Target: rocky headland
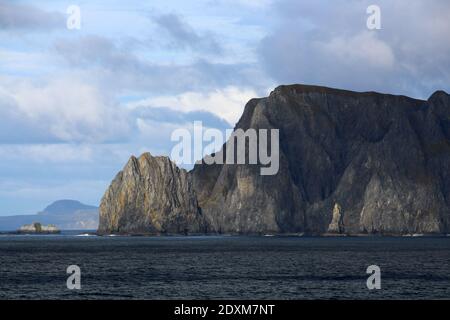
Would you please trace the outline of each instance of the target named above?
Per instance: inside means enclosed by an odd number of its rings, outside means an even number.
[[[383,235],[436,234],[450,233],[450,96],[442,91],[435,92],[427,101],[402,96],[369,92],[361,93],[307,85],[278,86],[268,97],[249,100],[235,129],[280,129],[279,172],[275,175],[260,175],[260,165],[198,164],[189,172],[179,168],[166,157],[154,157],[147,153],[138,158],[132,157],[122,171],[118,173],[103,197],[101,204],[99,233],[152,234],[226,233],[239,234],[286,234],[299,233],[315,235],[328,234],[344,235],[377,234]],[[226,143],[220,152],[226,152]]]

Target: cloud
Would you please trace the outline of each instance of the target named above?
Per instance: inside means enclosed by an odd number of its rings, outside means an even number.
[[[266,9],[270,9],[270,5],[276,2],[276,0],[207,0],[208,4],[216,10],[218,9],[227,13],[231,12],[235,13],[252,12],[257,12],[262,13],[260,12]]]
[[[60,28],[62,29],[66,27],[66,18],[63,13],[45,11],[31,5],[14,3],[13,1],[4,0],[0,0],[0,29],[31,32],[48,30],[56,28]]]
[[[301,1],[285,0],[273,5],[274,13],[272,23],[277,27],[263,39],[258,50],[261,61],[269,75],[281,83],[303,83],[324,85],[356,90],[373,90],[411,95],[425,98],[436,89],[448,89],[450,84],[450,42],[446,40],[450,29],[450,2],[441,0],[433,1],[420,0],[412,2],[403,0],[395,1],[380,0],[376,3],[381,9],[382,30],[368,30],[366,26],[367,13],[366,8],[373,2],[352,0],[348,1],[337,0],[332,3],[323,0],[313,1]]]
[[[163,62],[156,63],[140,57],[126,48],[120,47],[108,38],[97,36],[83,36],[74,40],[60,39],[55,42],[54,49],[72,70],[77,69],[83,70],[87,74],[86,79],[93,82],[93,79],[107,90],[119,93],[142,92],[157,94],[175,94],[190,91],[207,91],[228,86],[238,86],[267,87],[266,78],[262,76],[256,64],[242,63],[227,63],[211,62],[205,59],[195,59],[191,62],[183,64],[179,63]]]
[[[236,0],[234,1],[241,5],[250,7],[255,8],[264,8],[268,6],[274,2],[271,0]],[[227,1],[228,5],[230,2],[231,1]]]
[[[67,75],[47,81],[36,83],[28,79],[17,79],[9,80],[5,78],[0,78],[0,115],[4,115],[0,121],[4,124],[0,130],[0,141],[7,142],[29,142],[39,140],[43,142],[55,141],[84,142],[101,142],[116,141],[124,138],[129,132],[129,123],[115,103],[93,86],[74,76]]]
[[[195,121],[201,121],[209,126],[209,127],[222,129],[223,128],[229,128],[231,125],[227,121],[210,112],[202,110],[185,112],[181,110],[175,110],[174,108],[164,107],[155,107],[143,105],[139,106],[140,105],[149,103],[145,100],[129,104],[127,107],[131,109],[130,113],[133,117],[143,119],[150,120],[162,123],[180,124],[181,125],[188,123],[192,123]]]
[[[89,162],[93,160],[93,148],[87,145],[65,144],[12,144],[7,145],[0,145],[0,157],[5,161],[19,161],[26,158],[29,163],[66,163],[75,162],[80,163],[85,162]]]
[[[163,14],[153,18],[153,20],[171,39],[170,47],[172,48],[189,49],[195,51],[217,54],[222,53],[223,49],[219,43],[214,38],[211,34],[200,35],[187,23],[179,16],[174,14]]]
[[[346,65],[358,64],[358,65],[363,63],[370,67],[384,69],[388,70],[394,67],[395,58],[390,46],[376,37],[375,33],[367,31],[364,31],[353,36],[347,37],[334,37],[330,42],[324,43],[317,43],[318,47],[316,49],[321,51],[323,54],[337,58],[339,62],[346,63]],[[356,51],[355,48],[359,48]]]
[[[16,144],[25,143],[55,143],[63,141],[55,137],[51,133],[29,120],[24,118],[14,107],[11,108],[7,106],[0,101],[0,144],[5,143],[12,143]]]
[[[7,75],[5,74],[15,75],[13,74],[30,75],[40,75],[46,72],[46,68],[48,68],[48,64],[51,63],[51,58],[46,54],[42,52],[29,52],[17,50],[3,50],[0,46],[0,74]]]
[[[257,93],[251,89],[242,89],[238,87],[230,86],[223,89],[217,89],[206,93],[190,91],[174,96],[160,96],[146,99],[128,104],[128,108],[134,108],[138,106],[145,105],[152,107],[166,107],[178,111],[188,112],[201,111],[208,111],[214,114],[218,117],[226,120],[229,124],[234,125],[238,120],[242,114],[245,104],[252,98],[257,97]]]
[[[130,69],[137,69],[142,63],[132,52],[128,51],[126,47],[122,48],[118,46],[111,40],[101,36],[91,35],[77,37],[76,39],[60,39],[55,41],[54,48],[58,54],[64,58],[71,66],[86,67],[100,66],[109,68]]]
[[[227,129],[231,128],[230,124],[221,118],[210,112],[201,110],[199,111],[183,111],[181,107],[179,109],[163,107],[155,107],[147,104],[147,100],[128,105],[129,112],[135,120],[137,131],[133,139],[136,144],[140,146],[139,153],[151,150],[156,150],[155,154],[170,155],[171,148],[176,144],[171,140],[171,136],[174,131],[180,129],[186,129],[193,133],[193,126],[195,121],[201,121],[204,127],[217,129],[223,132]]]
[[[153,146],[161,150],[170,146],[170,130],[159,130],[158,139],[142,131],[145,123],[156,127],[165,125],[172,130],[200,120],[206,126],[222,130],[232,127],[241,115],[246,102],[257,95],[255,91],[231,86],[206,92],[189,91],[176,95],[161,95],[126,103],[119,102],[112,92],[104,93],[96,86],[80,78],[75,74],[65,74],[51,80],[37,82],[25,79],[0,77],[0,144],[37,144],[36,149],[27,149],[31,153],[49,150],[40,145],[68,143],[78,144],[142,143],[147,146]],[[61,153],[67,156],[71,153],[62,150]],[[160,137],[165,134],[165,138]]]

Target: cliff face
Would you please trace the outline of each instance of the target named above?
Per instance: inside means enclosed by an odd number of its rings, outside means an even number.
[[[360,93],[313,86],[294,85],[277,87],[267,98],[250,100],[236,128],[280,129],[279,172],[272,176],[260,175],[260,165],[215,165],[197,164],[185,179],[193,182],[193,188],[188,191],[176,184],[174,193],[167,184],[172,185],[164,174],[148,177],[150,172],[144,171],[139,176],[118,174],[102,201],[100,226],[107,230],[118,230],[128,225],[121,212],[126,211],[128,216],[135,216],[133,226],[150,226],[148,218],[151,200],[162,202],[155,195],[167,191],[165,199],[179,198],[178,191],[184,194],[192,204],[197,201],[209,232],[275,233],[304,232],[315,234],[328,232],[356,234],[361,233],[403,234],[414,233],[441,233],[450,231],[450,96],[439,90],[427,102],[406,97],[373,93]],[[133,201],[124,202],[118,186],[133,184]],[[174,211],[167,209],[163,215],[175,215]],[[146,180],[152,181],[152,188],[144,184]]]
[[[100,208],[100,216],[99,233],[141,233],[145,234],[203,232],[204,226],[193,188],[191,178],[185,170],[179,168],[166,157],[152,157],[148,152],[138,158],[132,157],[122,171],[118,173],[103,197]]]
[[[259,231],[325,233],[333,219],[333,209],[337,204],[340,208],[340,233],[437,233],[449,229],[450,173],[450,100],[447,94],[438,91],[427,101],[415,100],[407,97],[369,93],[358,93],[319,87],[295,85],[278,87],[268,98],[249,101],[237,126],[242,129],[255,128],[280,128],[280,170],[276,176],[260,176],[255,167],[230,165],[216,166],[197,165],[192,173],[203,212],[214,229],[226,231],[237,230],[248,232]]]

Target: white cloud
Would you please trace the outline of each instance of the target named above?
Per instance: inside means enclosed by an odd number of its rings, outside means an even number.
[[[365,31],[349,37],[337,37],[330,40],[332,41],[322,42],[317,47],[330,57],[337,59],[336,63],[347,64],[366,64],[372,67],[376,67],[389,69],[394,67],[395,59],[394,55],[389,45],[377,38],[375,32]]]
[[[55,77],[48,81],[41,83],[27,79],[12,79],[0,78],[0,100],[10,101],[9,106],[15,108],[16,113],[24,120],[35,125],[42,130],[63,141],[76,142],[99,142],[117,139],[127,133],[129,129],[127,119],[113,101],[105,96],[98,88],[76,77],[65,76]],[[2,103],[1,108],[6,108]]]
[[[367,30],[366,21],[369,16],[366,11],[367,7],[374,3],[369,0],[338,0],[331,2],[326,0],[306,1],[282,0],[272,6],[274,14],[270,15],[270,24],[277,26],[262,40],[259,50],[262,64],[270,75],[280,83],[302,83],[323,85],[353,90],[368,91],[377,91],[404,94],[420,98],[426,98],[437,89],[448,90],[450,82],[450,43],[447,39],[450,28],[450,2],[446,0],[420,0],[414,1],[398,0],[394,1],[380,0],[376,3],[381,9],[381,30]]]
[[[208,111],[227,121],[231,124],[235,124],[239,119],[242,114],[245,104],[252,98],[258,97],[256,91],[249,89],[242,89],[233,86],[229,86],[223,89],[218,89],[207,93],[195,92],[187,92],[173,96],[160,96],[129,103],[127,106],[131,109],[141,106],[160,107],[166,107],[183,112],[198,111]]]
[[[64,28],[65,16],[63,13],[46,11],[32,5],[13,3],[13,1],[4,0],[0,0],[0,29],[13,30],[26,30],[27,32],[31,32],[39,30],[48,30],[56,28]]]

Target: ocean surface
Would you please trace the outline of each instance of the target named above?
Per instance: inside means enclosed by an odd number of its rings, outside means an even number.
[[[7,299],[427,299],[450,299],[450,237],[435,238],[423,237],[393,238],[369,237],[360,238],[256,237],[211,236],[195,237],[112,237],[76,236],[73,232],[60,235],[34,236],[0,235],[0,299]],[[81,290],[69,290],[66,286],[67,275],[66,270],[69,265],[78,265],[81,269]],[[368,290],[366,268],[371,265],[378,265],[381,270],[381,290]]]

